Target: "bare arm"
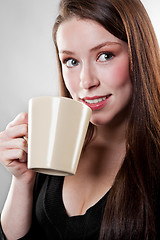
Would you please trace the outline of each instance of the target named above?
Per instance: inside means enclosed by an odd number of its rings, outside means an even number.
[[[26,165],[27,157],[27,142],[21,136],[27,136],[28,131],[27,128],[28,122],[27,118],[27,114],[23,113],[18,115],[16,119],[8,125],[5,131],[0,134],[0,161],[10,172],[13,176],[12,181],[8,195],[1,216],[1,222],[3,230],[7,239],[10,240],[14,240],[23,237],[28,231],[31,225],[32,215],[33,193],[33,188],[35,180],[35,173],[27,169],[27,163]]]
[[[29,230],[31,225],[32,215],[32,211],[33,191],[33,184],[25,184],[21,181],[18,180],[14,177],[13,177],[9,193],[2,212],[1,219],[2,227],[6,237],[9,240],[13,240],[18,239],[24,236]]]

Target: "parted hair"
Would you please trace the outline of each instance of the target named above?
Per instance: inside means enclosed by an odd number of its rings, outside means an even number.
[[[56,19],[53,29],[53,37],[57,52],[57,56],[59,69],[59,76],[61,88],[61,94],[67,97],[71,97],[64,83],[61,66],[58,55],[58,51],[56,39],[56,35],[58,28],[62,22],[67,21],[69,18],[76,17],[83,19],[89,19],[97,22],[112,34],[128,44],[129,54],[129,71],[133,89],[130,111],[129,120],[126,133],[126,154],[122,165],[116,177],[108,196],[100,231],[100,240],[104,239],[123,240],[156,240],[156,228],[158,221],[156,215],[158,207],[160,184],[160,58],[158,42],[152,25],[147,13],[142,3],[138,0],[61,0],[58,17]],[[91,123],[90,125],[87,138],[91,138],[93,131],[93,127]]]

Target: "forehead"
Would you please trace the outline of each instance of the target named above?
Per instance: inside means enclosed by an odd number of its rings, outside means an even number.
[[[62,23],[59,27],[57,33],[57,45],[59,50],[63,49],[76,48],[79,44],[79,46],[91,48],[95,45],[97,45],[107,41],[110,42],[115,42],[120,43],[124,42],[122,41],[113,35],[109,32],[101,25],[95,21],[88,19],[79,19],[74,17]]]

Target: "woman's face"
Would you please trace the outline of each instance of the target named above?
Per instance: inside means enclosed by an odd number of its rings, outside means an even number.
[[[69,91],[73,99],[83,102],[93,110],[92,113],[91,122],[96,125],[108,124],[119,119],[125,118],[132,92],[132,87],[129,75],[128,45],[110,33],[99,24],[91,20],[84,20],[76,18],[72,18],[61,24],[57,32],[57,44],[59,53],[59,57],[62,65],[62,71],[66,87]]]

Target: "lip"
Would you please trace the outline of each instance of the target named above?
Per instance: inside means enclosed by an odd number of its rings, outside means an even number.
[[[83,103],[84,103],[94,111],[100,110],[101,109],[106,105],[108,101],[111,96],[111,94],[107,94],[109,95],[101,96],[87,97],[86,97],[82,99],[81,99]],[[102,102],[92,103],[88,103],[84,100],[93,100],[101,98],[105,98],[104,97],[107,99],[100,101]]]

